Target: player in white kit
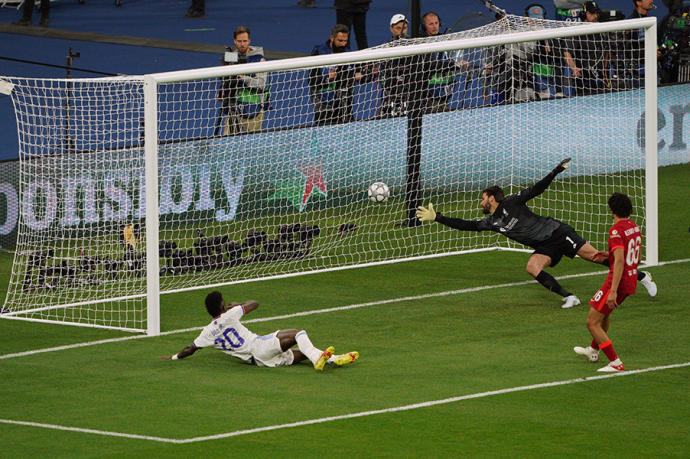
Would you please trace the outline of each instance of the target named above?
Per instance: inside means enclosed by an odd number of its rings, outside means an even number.
[[[214,291],[205,298],[206,309],[213,318],[212,322],[205,327],[193,343],[175,355],[160,357],[167,360],[178,360],[189,356],[204,347],[214,347],[249,364],[267,367],[275,367],[295,364],[305,359],[310,359],[316,371],[322,371],[326,363],[332,363],[339,366],[346,365],[358,359],[359,353],[354,351],[334,356],[334,347],[330,346],[323,351],[313,346],[305,330],[292,329],[278,330],[268,335],[257,335],[245,327],[240,321],[242,317],[258,307],[258,302],[251,300],[240,303],[231,302],[229,309],[220,292]],[[298,349],[290,349],[296,344]]]

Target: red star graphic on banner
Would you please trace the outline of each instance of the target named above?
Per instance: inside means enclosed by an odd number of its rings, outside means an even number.
[[[324,196],[327,196],[327,191],[321,164],[303,164],[297,167],[306,178],[300,211],[304,209],[314,189],[315,188],[321,192]]]

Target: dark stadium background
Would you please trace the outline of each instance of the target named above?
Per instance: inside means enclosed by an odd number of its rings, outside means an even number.
[[[17,62],[6,58],[64,66],[70,47],[81,55],[73,61],[73,67],[115,74],[140,74],[219,65],[219,55],[210,45],[220,46],[232,43],[232,30],[241,24],[251,28],[253,44],[263,46],[268,58],[288,57],[309,53],[313,46],[327,39],[331,25],[335,23],[335,11],[332,7],[332,0],[317,0],[317,9],[298,8],[292,0],[235,1],[206,0],[206,19],[188,19],[183,16],[191,0],[123,0],[120,7],[115,6],[113,0],[88,0],[82,5],[76,0],[58,0],[51,3],[50,28],[11,26],[21,15],[21,11],[10,7],[0,8],[0,75],[55,78],[65,78],[65,69]],[[405,0],[374,0],[367,16],[367,31],[370,47],[389,40],[388,20],[395,13],[408,13],[409,2]],[[454,27],[461,18],[472,12],[489,13],[478,1],[421,0],[422,12],[432,10],[440,15],[443,27]],[[0,161],[18,158],[18,149],[14,115],[10,99],[0,95]],[[510,13],[522,15],[530,0],[503,0],[496,3]],[[599,6],[606,9],[619,9],[627,15],[632,11],[632,2],[628,0],[601,0]],[[554,17],[553,1],[546,0],[541,3],[546,7],[548,19]],[[659,0],[658,8],[651,13],[661,19],[667,10]],[[114,36],[133,45],[102,43]],[[92,73],[73,71],[72,76],[77,78],[99,76]],[[170,49],[186,43],[193,51]],[[84,38],[101,42],[76,39],[78,33],[89,33]],[[35,10],[34,23],[38,22],[39,12]]]

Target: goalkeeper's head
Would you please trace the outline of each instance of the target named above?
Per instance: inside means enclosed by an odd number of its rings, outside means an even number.
[[[207,311],[211,316],[215,318],[224,312],[225,308],[225,303],[221,293],[219,291],[215,291],[209,294],[208,294],[205,300],[205,303]]]
[[[493,185],[482,190],[482,199],[480,203],[484,214],[493,214],[495,210],[498,206],[504,199],[504,193],[501,187],[497,185]]]

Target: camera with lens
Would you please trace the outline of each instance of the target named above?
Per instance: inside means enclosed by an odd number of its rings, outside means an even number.
[[[669,8],[669,13],[661,22],[662,38],[659,48],[660,53],[659,64],[662,83],[690,82],[690,0],[664,0],[664,4]]]

